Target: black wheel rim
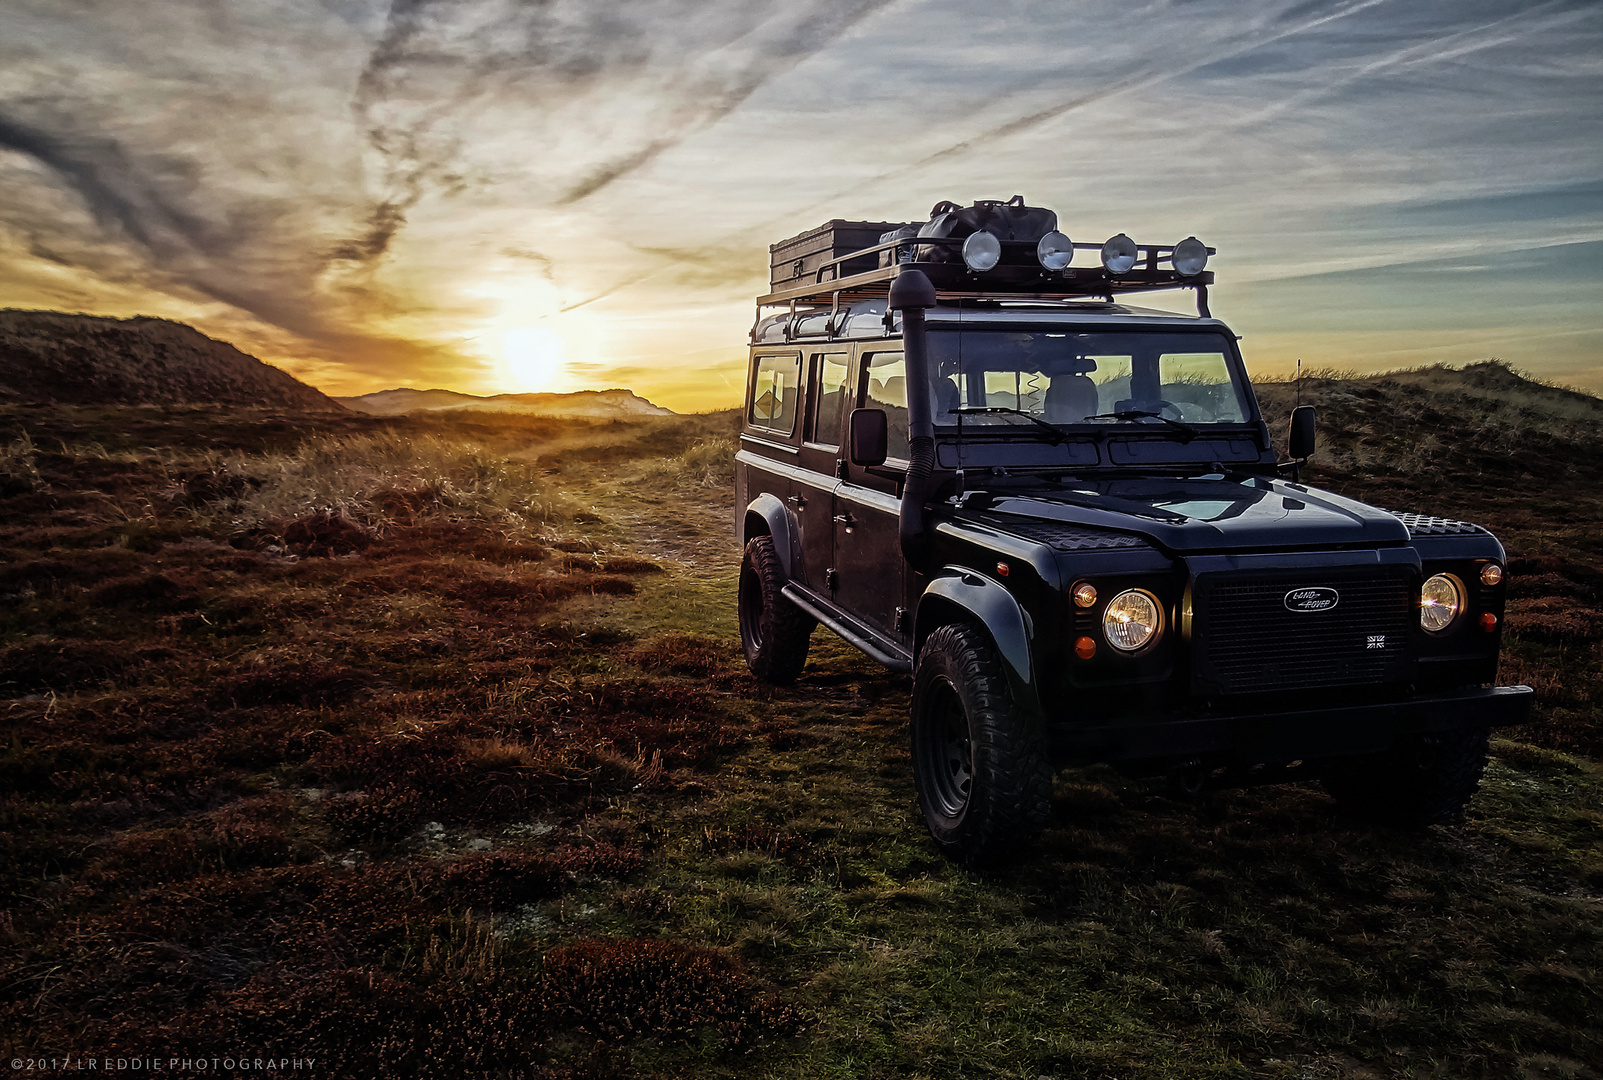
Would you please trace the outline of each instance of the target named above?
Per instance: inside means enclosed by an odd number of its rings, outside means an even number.
[[[948,680],[941,678],[930,684],[925,722],[925,737],[922,757],[931,800],[940,813],[949,818],[956,818],[964,812],[969,802],[973,780],[972,747],[967,719],[960,696]]]
[[[762,641],[760,627],[764,605],[762,584],[757,574],[749,569],[743,569],[740,578],[738,612],[743,642],[751,653],[761,648]]]

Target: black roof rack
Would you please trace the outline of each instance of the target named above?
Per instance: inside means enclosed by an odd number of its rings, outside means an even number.
[[[1124,274],[1113,274],[1101,266],[1046,270],[1036,261],[1034,242],[1001,240],[1002,256],[997,266],[985,272],[970,271],[961,259],[962,237],[904,236],[818,261],[802,273],[757,299],[758,307],[814,301],[835,307],[855,301],[885,297],[890,282],[906,269],[921,269],[935,286],[939,300],[955,300],[960,298],[1043,299],[1100,298],[1112,302],[1117,294],[1168,289],[1196,289],[1199,316],[1208,317],[1207,290],[1214,277],[1210,270],[1187,276],[1158,263],[1172,256],[1173,245],[1136,245],[1138,254],[1134,267]],[[1101,251],[1101,244],[1075,242],[1075,250]],[[787,241],[772,248],[777,253],[795,242]]]

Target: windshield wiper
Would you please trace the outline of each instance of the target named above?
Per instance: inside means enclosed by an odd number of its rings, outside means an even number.
[[[1185,436],[1182,442],[1189,442],[1200,434],[1199,430],[1186,423],[1163,416],[1160,412],[1140,410],[1127,410],[1103,414],[1088,415],[1084,419],[1113,419],[1121,421],[1132,421],[1145,418],[1155,418],[1183,432]]]
[[[993,406],[961,406],[946,411],[961,415],[982,414],[1005,414],[1021,416],[1047,431],[1051,435],[1050,444],[1056,446],[1065,441],[1065,436],[1058,428],[1028,412],[1013,407]]]

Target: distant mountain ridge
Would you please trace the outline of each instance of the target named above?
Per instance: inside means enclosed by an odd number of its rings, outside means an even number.
[[[671,410],[654,404],[626,389],[589,390],[567,393],[549,392],[476,396],[440,389],[422,390],[399,388],[352,397],[334,398],[346,408],[375,415],[398,415],[410,412],[464,409],[527,413],[566,418],[632,419],[647,416],[673,415]]]
[[[211,339],[184,323],[142,316],[125,319],[50,311],[0,309],[0,400],[77,404],[220,404],[241,407],[268,407],[320,412],[345,411],[333,398],[226,342]]]

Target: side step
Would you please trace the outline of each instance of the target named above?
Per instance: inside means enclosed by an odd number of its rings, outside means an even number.
[[[896,643],[887,640],[875,632],[836,612],[832,605],[795,582],[783,586],[782,594],[799,608],[851,645],[894,672],[906,674],[912,671],[912,657]]]

